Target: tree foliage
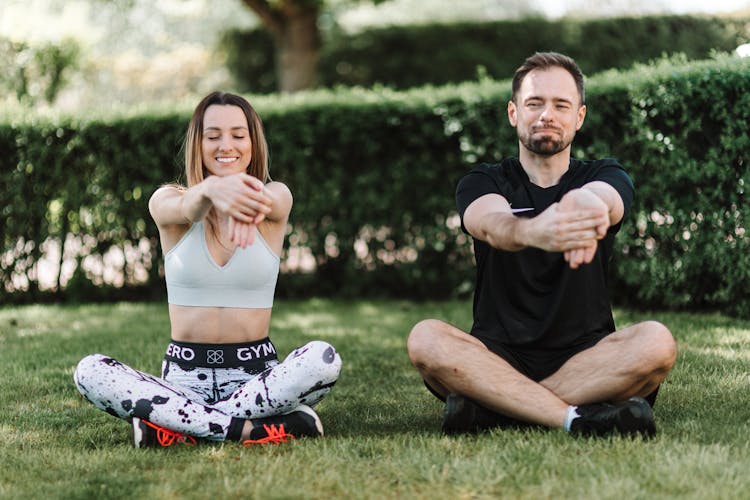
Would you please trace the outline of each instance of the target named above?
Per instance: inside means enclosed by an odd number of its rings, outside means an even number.
[[[3,70],[0,74],[0,93],[15,95],[18,100],[32,105],[41,102],[53,104],[60,92],[64,87],[71,72],[76,69],[80,54],[80,46],[73,39],[68,38],[59,43],[45,43],[33,45],[27,43],[11,41],[0,37],[0,66]]]

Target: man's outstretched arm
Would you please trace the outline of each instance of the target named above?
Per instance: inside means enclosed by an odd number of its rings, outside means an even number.
[[[594,181],[584,185],[581,189],[585,189],[593,193],[604,202],[607,207],[609,216],[609,226],[615,225],[621,221],[624,215],[624,203],[618,191],[611,185],[603,181]]]
[[[486,242],[494,248],[509,251],[517,251],[527,247],[533,247],[552,252],[562,252],[596,245],[596,240],[602,238],[610,221],[608,206],[590,191],[580,195],[581,200],[571,198],[570,208],[563,210],[562,203],[555,203],[534,218],[518,217],[512,213],[510,205],[505,198],[497,194],[488,194],[478,198],[468,206],[464,214],[463,223],[467,230],[473,237]]]

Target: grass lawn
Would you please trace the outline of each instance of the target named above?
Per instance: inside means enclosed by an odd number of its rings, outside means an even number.
[[[132,304],[65,306],[35,306],[0,309],[0,430],[0,498],[404,498],[750,498],[750,322],[714,315],[662,313],[648,314],[617,310],[618,327],[652,317],[665,323],[675,334],[679,347],[678,364],[662,388],[656,407],[658,438],[648,442],[618,438],[576,439],[558,430],[495,431],[478,436],[444,437],[439,432],[443,405],[427,392],[405,354],[405,337],[413,324],[426,317],[438,317],[464,328],[470,326],[471,303],[464,301],[433,303],[310,300],[302,302],[277,302],[271,332],[280,356],[311,339],[325,339],[337,347],[345,364],[335,390],[317,407],[326,429],[325,439],[301,440],[279,446],[243,447],[235,443],[202,444],[197,447],[175,446],[169,449],[137,450],[131,447],[129,425],[98,410],[78,396],[71,378],[76,362],[88,353],[103,352],[141,370],[158,373],[169,333],[166,304]]]

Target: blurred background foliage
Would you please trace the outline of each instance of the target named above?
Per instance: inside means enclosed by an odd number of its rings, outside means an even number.
[[[70,74],[77,70],[80,54],[80,47],[74,39],[67,38],[58,43],[49,42],[33,45],[0,38],[0,66],[4,69],[0,74],[0,94],[5,95],[14,95],[19,102],[29,104],[44,102],[48,104],[53,104],[61,90],[68,84]]]
[[[690,58],[705,58],[711,50],[728,51],[750,40],[750,1],[724,0],[709,3],[686,0],[567,0],[558,2],[507,0],[286,0],[6,0],[0,4],[0,51],[5,70],[0,86],[0,105],[16,105],[19,94],[33,93],[21,99],[35,109],[79,113],[94,109],[147,108],[157,104],[196,99],[219,87],[257,94],[273,92],[279,88],[279,72],[274,37],[250,5],[314,5],[318,9],[316,27],[320,41],[315,82],[319,87],[384,84],[398,88],[472,80],[484,72],[495,78],[505,78],[530,51],[553,48],[579,57],[587,75],[611,67],[624,68],[665,54],[684,53]],[[736,9],[718,16],[692,11],[715,12],[722,6]],[[21,73],[31,77],[33,89],[25,90]]]
[[[460,229],[452,197],[456,182],[474,163],[517,154],[516,136],[504,115],[511,73],[534,50],[558,50],[575,56],[589,78],[589,114],[573,148],[576,157],[615,156],[624,163],[639,188],[631,222],[623,228],[612,284],[617,302],[646,307],[713,308],[750,318],[750,260],[745,190],[750,162],[750,76],[747,59],[722,54],[750,40],[750,9],[725,16],[673,15],[665,7],[669,2],[570,0],[568,10],[549,15],[545,2],[505,0],[393,0],[387,1],[315,0],[322,43],[315,91],[276,93],[278,78],[274,41],[242,0],[74,0],[9,0],[0,6],[0,61],[6,70],[0,77],[0,167],[6,173],[0,191],[0,303],[69,300],[161,299],[165,296],[157,234],[145,204],[158,185],[180,178],[182,137],[193,105],[207,92],[216,88],[245,92],[264,118],[271,147],[273,177],[290,185],[295,201],[278,296],[396,296],[420,299],[462,296],[472,293],[473,269],[470,243]],[[50,10],[60,23],[46,25],[41,18]],[[60,27],[84,23],[73,35]]]
[[[517,154],[517,139],[504,114],[510,83],[486,78],[481,81],[406,90],[346,88],[253,98],[266,126],[272,155],[272,176],[288,184],[295,196],[277,296],[397,297],[435,299],[471,294],[474,272],[469,239],[461,232],[453,198],[456,182],[475,163]],[[750,318],[750,273],[749,205],[744,189],[750,181],[750,60],[724,54],[703,62],[674,57],[624,71],[612,70],[593,76],[588,83],[588,120],[574,142],[573,154],[580,158],[614,156],[624,164],[638,188],[633,211],[618,240],[612,282],[615,303],[644,307],[715,309]],[[148,218],[147,199],[161,183],[180,177],[180,145],[190,111],[160,111],[102,118],[42,118],[28,116],[0,125],[0,166],[7,184],[0,192],[2,249],[0,298],[3,302],[57,300],[163,299],[165,295],[156,227]]]
[[[508,77],[527,56],[537,51],[553,50],[571,55],[589,75],[608,69],[628,67],[667,55],[681,53],[692,59],[708,58],[713,51],[730,52],[750,39],[750,18],[695,17],[682,15],[551,21],[541,18],[507,21],[396,26],[370,29],[352,34],[339,31],[332,33],[321,54],[318,79],[322,87],[333,87],[337,85],[370,87],[379,84],[401,89],[430,84],[438,85],[473,80],[482,75],[500,79]],[[229,30],[220,42],[227,57],[227,66],[242,92],[262,93],[273,92],[278,88],[272,39],[265,30]]]

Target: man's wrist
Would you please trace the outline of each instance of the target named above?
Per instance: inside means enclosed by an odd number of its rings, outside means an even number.
[[[511,215],[510,224],[511,232],[510,230],[511,239],[510,243],[514,250],[520,250],[528,246],[530,246],[528,242],[528,232],[530,219],[527,219],[523,217],[519,217],[515,215]]]

